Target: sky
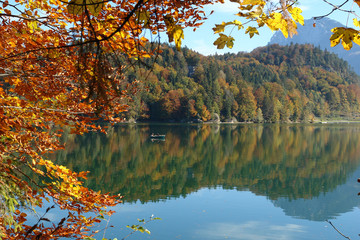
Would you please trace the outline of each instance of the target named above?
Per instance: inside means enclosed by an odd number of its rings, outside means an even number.
[[[192,29],[185,29],[184,33],[185,37],[182,45],[194,50],[204,55],[222,54],[227,52],[236,53],[241,51],[245,52],[249,52],[258,47],[267,45],[274,33],[266,27],[259,30],[260,35],[255,35],[252,39],[247,35],[244,34],[245,30],[233,31],[232,35],[235,39],[234,47],[231,49],[226,48],[222,50],[217,49],[213,44],[217,37],[217,35],[213,34],[212,28],[217,24],[219,24],[223,21],[232,21],[236,19],[244,23],[244,20],[235,15],[238,11],[237,4],[226,0],[225,4],[217,4],[212,6],[208,6],[204,9],[209,13],[214,9],[214,12],[205,22],[201,27],[194,32]],[[330,12],[334,8],[322,0],[299,0],[299,6],[303,11],[304,19],[309,19],[316,16],[321,16]],[[350,27],[354,27],[352,23],[354,16],[340,11],[336,11],[328,17]],[[359,7],[350,0],[349,3],[345,5],[346,9],[352,9],[360,13]],[[338,5],[346,0],[328,0],[337,5]]]

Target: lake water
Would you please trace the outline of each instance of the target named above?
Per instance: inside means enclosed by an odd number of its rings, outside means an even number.
[[[357,180],[360,175],[360,125],[349,124],[317,125],[226,125],[137,124],[120,126],[111,129],[108,135],[92,133],[82,136],[66,135],[67,148],[56,156],[57,163],[67,166],[76,171],[91,170],[86,186],[114,194],[121,193],[124,197],[124,203],[114,208],[118,212],[110,218],[109,225],[115,226],[106,230],[106,237],[120,239],[130,233],[126,225],[137,224],[137,219],[148,219],[152,214],[163,219],[150,222],[146,226],[152,235],[137,233],[127,239],[152,239],[161,240],[184,239],[206,240],[219,239],[254,239],[258,240],[305,239],[345,239],[325,220],[330,220],[342,233],[354,239],[359,239],[360,227],[359,195],[360,185]],[[153,133],[167,134],[165,141],[152,141],[149,137]],[[96,236],[101,240],[103,233]]]

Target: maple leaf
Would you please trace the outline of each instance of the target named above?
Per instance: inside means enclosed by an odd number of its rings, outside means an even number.
[[[181,26],[176,24],[173,17],[169,15],[166,15],[164,18],[167,28],[167,33],[169,41],[170,42],[175,42],[175,45],[178,51],[180,52],[182,39],[184,39],[184,35],[183,30]]]
[[[257,29],[257,28],[249,26],[246,30],[245,32],[247,35],[248,33],[251,39],[254,35],[255,34],[259,35],[259,33]]]
[[[215,40],[214,45],[218,46],[217,47],[217,49],[223,49],[226,45],[228,48],[232,48],[234,43],[234,39],[235,40],[233,37],[225,35],[226,34],[220,34],[220,36]]]
[[[343,47],[345,50],[349,50],[352,48],[353,44],[352,42],[354,42],[359,45],[360,45],[360,40],[359,31],[355,30],[356,29],[342,27],[338,27],[331,30],[333,33],[331,37],[330,38],[331,47],[333,47],[337,45],[341,42]]]

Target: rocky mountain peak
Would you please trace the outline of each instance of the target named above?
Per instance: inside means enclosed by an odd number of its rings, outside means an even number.
[[[327,49],[328,51],[337,54],[341,58],[347,61],[349,64],[358,75],[360,75],[360,63],[359,59],[360,51],[360,45],[354,44],[352,49],[348,51],[343,49],[340,43],[337,47],[330,47],[330,37],[332,34],[331,29],[335,27],[346,27],[339,22],[338,22],[329,18],[323,18],[323,19],[314,21],[313,19],[309,19],[304,21],[304,26],[298,24],[298,35],[296,35],[291,38],[285,38],[281,32],[276,32],[270,40],[269,44],[290,45],[291,43],[296,44],[311,44],[323,50]]]

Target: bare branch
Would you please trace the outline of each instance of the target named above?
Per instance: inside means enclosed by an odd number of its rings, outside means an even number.
[[[328,222],[340,235],[347,239],[351,240],[351,238],[347,236],[342,233],[333,225],[331,221],[327,220],[325,221]]]
[[[348,1],[349,3],[349,0],[345,0],[342,4],[338,5],[336,5],[326,0],[322,0],[326,3],[333,7],[333,9],[328,13],[324,15],[320,16],[313,17],[314,20],[318,20],[326,17],[332,14],[333,12],[338,11],[347,12],[345,13],[354,14],[356,16],[357,16],[355,12],[355,11],[343,9],[342,8]]]

